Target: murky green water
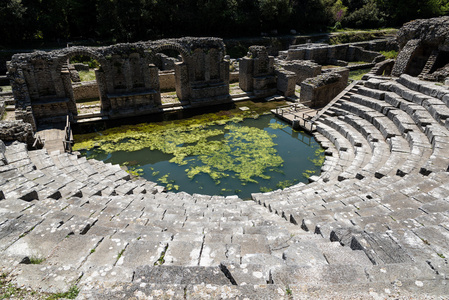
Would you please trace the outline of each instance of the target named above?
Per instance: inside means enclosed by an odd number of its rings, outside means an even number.
[[[286,187],[301,182],[306,182],[309,175],[318,175],[324,159],[324,154],[320,146],[311,135],[300,132],[295,132],[286,124],[270,115],[264,115],[257,118],[247,118],[243,120],[234,117],[233,121],[217,120],[210,120],[204,123],[187,120],[182,120],[159,124],[155,123],[125,126],[87,135],[79,135],[75,137],[78,148],[87,148],[81,152],[89,158],[94,158],[115,164],[126,165],[136,174],[165,186],[168,190],[215,195],[238,195],[243,198],[250,198],[251,193],[268,191]]]

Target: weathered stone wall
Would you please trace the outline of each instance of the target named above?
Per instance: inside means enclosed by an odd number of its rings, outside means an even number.
[[[386,76],[390,76],[394,65],[395,61],[394,59],[390,59],[378,63],[371,69],[370,74],[376,75],[379,76],[383,75]]]
[[[330,72],[326,73],[313,78],[309,78],[301,83],[301,87],[300,102],[308,105],[311,107],[323,107],[327,104],[342,91],[344,90],[347,85],[349,73],[349,70],[345,68],[341,68]]]
[[[155,92],[151,94],[147,93],[143,93],[139,96],[135,95],[128,95],[124,94],[115,96],[110,98],[110,102],[111,108],[116,114],[120,114],[124,111],[131,109],[138,110],[148,109],[152,109],[156,108],[161,104],[160,100],[161,98],[159,93]]]
[[[268,55],[266,48],[262,46],[251,46],[247,55],[240,61],[239,68],[239,85],[242,90],[246,92],[251,92],[258,97],[266,97],[274,95],[277,91],[277,85],[274,67],[274,57]]]
[[[306,60],[291,60],[289,61],[279,60],[276,62],[286,70],[296,73],[296,84],[301,84],[301,82],[308,78],[315,77],[321,74],[321,66],[314,62]]]
[[[73,85],[72,87],[75,101],[88,99],[99,98],[99,89],[98,85],[96,81],[89,81],[85,82],[81,82]]]
[[[395,76],[399,76],[404,73],[406,73],[408,69],[411,62],[411,59],[413,55],[417,50],[420,44],[420,40],[416,39],[407,42],[407,44],[403,46],[399,54],[398,55],[397,59],[392,71],[392,75]]]
[[[239,80],[239,73],[238,71],[236,72],[230,72],[230,77],[229,81],[232,83],[233,82],[238,82]]]
[[[174,72],[159,72],[159,79],[160,89],[161,91],[170,90],[175,90],[176,87],[175,74]]]
[[[349,47],[348,51],[349,57],[347,55],[347,60],[350,61],[359,61],[376,63],[381,61],[385,59],[385,57],[379,53],[377,52],[365,50],[363,48],[359,47]]]
[[[420,40],[422,43],[442,49],[449,49],[449,15],[444,17],[435,18],[429,19],[421,19],[412,21],[405,24],[403,26],[399,31],[396,39],[400,49],[402,50],[407,43],[411,40]]]
[[[295,73],[285,70],[276,70],[277,84],[277,90],[283,95],[287,97],[295,95],[296,77]]]
[[[386,39],[380,39],[362,42],[351,43],[351,45],[357,47],[361,47],[366,50],[378,52],[380,51],[384,51],[399,50],[398,45],[395,39],[396,38],[388,38]]]
[[[25,143],[30,147],[34,141],[34,132],[31,124],[23,122],[22,120],[17,120],[13,121],[0,121],[0,140],[4,142],[10,142],[17,141]]]
[[[377,62],[381,60],[383,56],[378,52],[367,50],[360,46],[355,46],[352,44],[332,45],[315,43],[313,44],[307,44],[291,46],[289,50],[280,52],[280,57],[289,60],[311,60],[321,65],[331,64],[337,61],[348,61],[346,62],[356,61]]]
[[[12,83],[13,91],[16,102],[16,110],[21,110],[20,116],[25,119],[28,113],[40,120],[45,116],[77,115],[76,99],[91,96],[81,96],[72,86],[71,74],[75,74],[76,70],[66,64],[71,57],[78,55],[88,56],[98,61],[102,67],[95,71],[101,103],[102,114],[108,116],[118,113],[122,114],[128,108],[132,116],[141,104],[152,109],[154,105],[160,104],[160,80],[157,67],[154,63],[158,61],[157,53],[167,50],[178,51],[183,61],[174,63],[175,71],[174,85],[181,101],[188,102],[192,105],[208,105],[212,102],[229,101],[229,61],[224,59],[225,53],[225,47],[223,41],[217,38],[183,38],[126,44],[119,44],[111,46],[95,48],[85,47],[73,47],[47,52],[38,52],[14,55],[9,66],[9,77]],[[171,87],[173,82],[171,78],[163,82]]]
[[[42,103],[37,104],[33,104],[33,113],[35,118],[38,119],[61,116],[67,115],[68,107],[68,106],[67,102]]]
[[[449,51],[449,16],[437,18],[416,20],[405,24],[399,31],[397,36],[397,40],[400,50],[399,54],[392,72],[392,76],[399,76],[402,74],[408,74],[413,76],[417,76],[421,74],[431,78],[430,74],[435,71],[443,67],[448,63],[447,54]],[[439,61],[441,65],[436,64]]]

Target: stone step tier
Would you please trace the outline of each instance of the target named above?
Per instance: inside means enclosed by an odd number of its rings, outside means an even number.
[[[133,179],[119,167],[71,154],[42,150],[28,151],[24,144],[16,143],[0,148],[0,266],[2,273],[9,274],[14,285],[49,292],[65,292],[75,284],[81,289],[78,299],[169,298],[220,298],[279,299],[328,297],[333,298],[433,298],[448,295],[449,218],[448,127],[449,90],[403,75],[397,79],[371,76],[340,97],[315,120],[318,130],[315,136],[325,150],[326,157],[321,175],[310,178],[311,184],[300,184],[281,190],[251,195],[254,201],[244,201],[235,196],[228,197],[166,192],[154,183],[139,178]]]

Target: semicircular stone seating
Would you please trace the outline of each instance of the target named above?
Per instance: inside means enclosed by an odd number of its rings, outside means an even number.
[[[0,267],[16,285],[47,292],[63,292],[75,284],[81,289],[77,299],[169,298],[178,299],[233,299],[354,298],[372,299],[394,297],[435,297],[448,295],[449,219],[449,89],[406,75],[396,79],[370,76],[357,84],[316,121],[316,138],[325,150],[326,156],[321,175],[312,177],[310,184],[300,184],[281,190],[251,195],[254,201],[244,201],[235,196],[228,197],[166,192],[162,187],[142,179],[132,180],[120,167],[66,153],[49,153],[45,150],[27,151],[25,144],[16,143],[0,148]]]

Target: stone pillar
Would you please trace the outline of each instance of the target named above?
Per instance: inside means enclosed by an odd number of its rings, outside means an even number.
[[[66,84],[58,73],[59,70],[56,69],[59,63],[58,64],[59,59],[53,57],[53,61],[48,65],[50,70],[50,72],[54,86],[56,97],[61,98],[66,98],[67,89],[65,85]],[[64,68],[63,67],[60,71],[62,72]]]
[[[155,76],[152,70],[153,66],[155,66],[155,65],[150,63],[149,56],[150,56],[149,51],[145,51],[145,57],[141,58],[144,65],[142,72],[144,79],[144,85],[145,89],[154,89],[158,91],[160,90],[154,88],[153,85],[153,77]],[[158,73],[156,73],[156,77],[158,78]]]
[[[107,89],[106,76],[104,71],[96,68],[95,73],[96,79],[97,81],[97,85],[99,90],[99,94],[101,106],[101,110],[104,111],[108,111],[111,107],[110,99],[108,98],[107,93]]]
[[[73,115],[77,115],[77,113],[76,100],[75,100],[71,81],[70,72],[66,69],[61,71],[61,80],[63,84],[65,96],[69,99],[69,101],[67,105],[68,110],[67,114],[72,113]]]
[[[186,101],[188,100],[190,95],[189,86],[189,78],[188,69],[187,65],[183,62],[178,62],[176,63],[175,64],[175,82],[177,97],[182,101]]]
[[[268,55],[266,48],[262,46],[251,46],[246,57],[243,58],[240,63],[239,72],[240,83],[239,84],[241,89],[247,92],[253,92],[256,97],[266,97],[274,95],[277,91],[276,78],[274,70],[274,57]]]
[[[147,69],[148,71],[149,78],[148,83],[145,83],[146,87],[148,84],[148,88],[160,92],[159,70],[158,67],[153,64],[149,64]]]
[[[153,64],[150,64],[147,69],[150,77],[149,84],[149,88],[154,90],[158,93],[154,96],[154,104],[156,105],[160,105],[161,103],[160,80],[159,82],[159,71],[158,67]],[[147,84],[146,82],[145,85]]]
[[[253,59],[248,57],[243,57],[240,62],[239,65],[239,85],[242,90],[245,91],[249,92],[253,90]]]
[[[226,85],[229,85],[230,79],[230,70],[229,66],[230,62],[227,60],[225,60],[221,62],[219,66],[220,67],[219,72],[220,72],[219,76],[223,81]]]
[[[114,74],[113,70],[114,70],[113,62],[112,58],[107,59],[105,65],[102,65],[103,72],[103,85],[105,92],[105,93],[110,94],[114,92],[114,77],[113,79]]]

